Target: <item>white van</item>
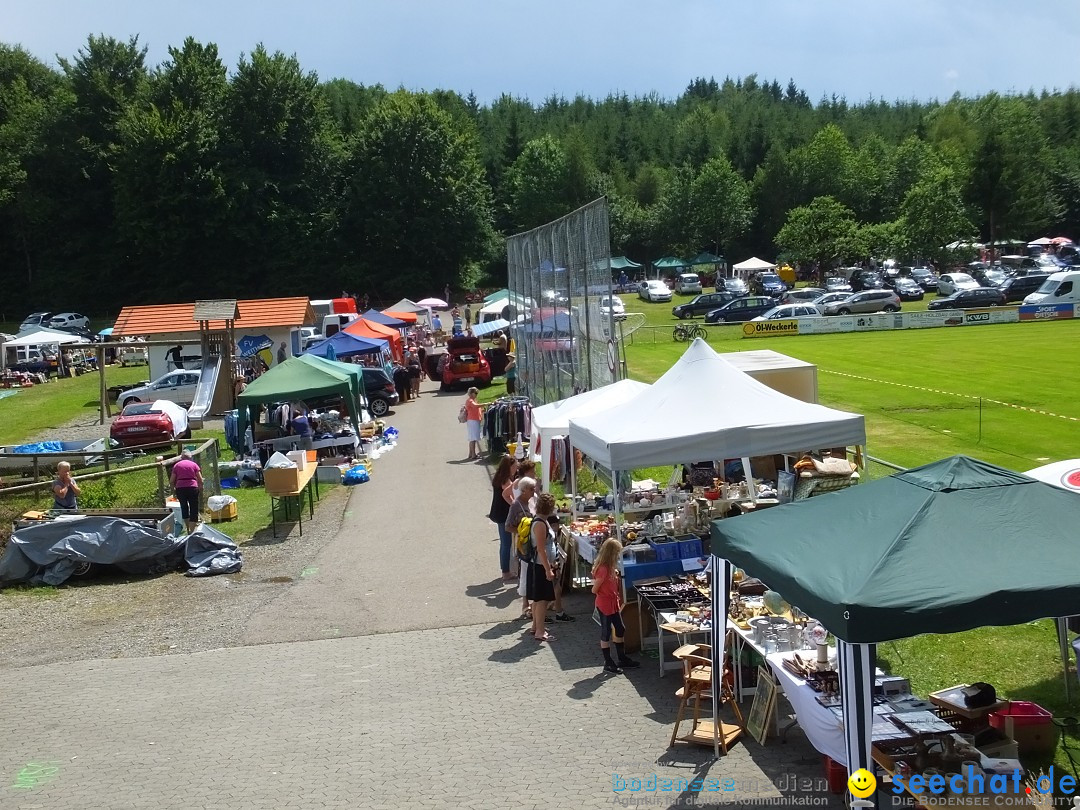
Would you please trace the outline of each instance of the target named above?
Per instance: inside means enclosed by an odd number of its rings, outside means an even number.
[[[681,294],[698,294],[702,293],[702,287],[700,277],[695,273],[685,273],[679,275],[676,280],[674,286],[675,291]]]
[[[1051,274],[1043,283],[1036,292],[1031,293],[1025,297],[1023,303],[1027,305],[1046,305],[1062,303],[1080,303],[1080,271],[1071,270]]]

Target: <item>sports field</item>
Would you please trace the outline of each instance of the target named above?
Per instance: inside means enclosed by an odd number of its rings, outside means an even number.
[[[961,452],[1020,472],[1053,460],[1080,457],[1080,376],[1072,368],[1070,348],[1080,340],[1080,320],[929,329],[745,339],[739,327],[708,326],[708,342],[719,352],[771,349],[817,365],[820,402],[866,415],[869,454],[903,466],[915,466]],[[627,359],[630,376],[645,381],[655,380],[675,362],[687,345],[672,341],[670,305],[648,304],[624,295],[628,312],[645,311],[648,324],[628,340]],[[686,408],[708,407],[688,396]]]

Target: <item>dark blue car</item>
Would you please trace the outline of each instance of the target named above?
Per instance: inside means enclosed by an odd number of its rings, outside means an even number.
[[[751,283],[751,291],[758,295],[766,295],[775,298],[780,298],[789,290],[786,284],[776,273],[761,273],[754,277]]]

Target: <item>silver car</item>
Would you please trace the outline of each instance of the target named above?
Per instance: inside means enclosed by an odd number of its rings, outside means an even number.
[[[894,291],[886,289],[874,289],[855,293],[841,300],[825,305],[823,310],[825,315],[841,315],[886,312],[896,312],[901,310],[901,300]]]

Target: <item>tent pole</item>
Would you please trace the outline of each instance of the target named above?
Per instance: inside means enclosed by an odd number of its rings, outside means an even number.
[[[873,762],[871,754],[871,734],[873,718],[873,701],[872,696],[875,671],[876,645],[850,643],[837,638],[837,659],[841,693],[848,772],[849,776],[862,768],[873,772]],[[849,802],[856,801],[857,797],[849,796]],[[876,793],[873,799],[876,803]]]
[[[726,656],[727,623],[728,607],[730,600],[731,565],[728,560],[713,556],[710,561],[712,576],[710,591],[712,618],[710,637],[712,652],[712,682],[713,698],[712,703],[714,738],[713,737],[714,758],[718,760],[720,756],[719,744],[720,724],[719,710],[723,684],[723,669]]]
[[[749,457],[742,457],[741,460],[743,466],[744,476],[746,481],[748,494],[751,503],[756,507],[757,499],[756,487],[754,481]]]
[[[1071,701],[1070,655],[1069,649],[1067,619],[1064,617],[1059,617],[1055,619],[1062,664],[1065,690],[1066,702]]]

